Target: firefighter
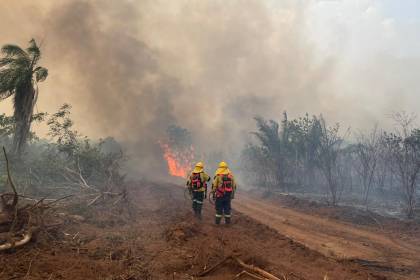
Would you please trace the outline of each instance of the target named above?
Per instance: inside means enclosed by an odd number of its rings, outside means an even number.
[[[203,203],[204,200],[207,196],[207,184],[210,180],[210,176],[204,172],[204,165],[202,162],[198,162],[195,166],[191,174],[188,179],[187,186],[192,197],[192,206],[195,216],[199,219],[201,219],[201,215]]]
[[[236,189],[236,185],[234,177],[227,165],[226,162],[221,162],[217,170],[216,169],[214,180],[212,186],[212,194],[215,199],[215,206],[216,210],[215,223],[219,225],[223,216],[226,224],[230,224],[231,220],[231,201],[234,197]]]

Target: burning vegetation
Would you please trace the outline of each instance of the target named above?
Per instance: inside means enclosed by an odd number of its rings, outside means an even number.
[[[192,146],[186,149],[180,150],[173,149],[169,144],[159,143],[163,151],[163,157],[167,163],[169,174],[173,176],[186,178],[188,174],[191,170],[191,166],[193,165],[194,155],[194,150]]]
[[[190,133],[187,129],[174,125],[168,127],[167,132],[167,139],[164,141],[159,141],[159,143],[163,153],[163,157],[167,163],[168,171],[171,176],[181,177],[186,178],[192,167],[194,163],[195,155],[194,149],[192,143],[192,138]]]

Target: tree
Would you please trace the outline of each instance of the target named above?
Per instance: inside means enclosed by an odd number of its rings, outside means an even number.
[[[355,169],[360,179],[362,187],[362,191],[364,203],[367,208],[368,206],[368,201],[371,188],[374,182],[375,175],[381,150],[380,140],[381,141],[380,135],[378,135],[378,129],[376,125],[371,133],[367,135],[360,134],[357,139],[358,143],[354,145],[355,163]]]
[[[330,201],[333,206],[337,205],[344,186],[346,167],[343,165],[344,161],[340,158],[344,155],[341,147],[343,143],[344,137],[339,136],[339,123],[332,127],[327,126],[324,119],[321,117],[319,121],[320,128],[322,133],[320,138],[320,142],[317,151],[318,166],[325,178],[331,200]]]
[[[248,144],[242,151],[240,161],[241,170],[244,172],[244,177],[253,185],[257,187],[263,187],[271,190],[278,187],[278,183],[275,171],[276,169],[271,158],[267,156],[266,151],[261,147],[254,144]]]
[[[27,139],[29,135],[33,110],[37,100],[38,92],[38,88],[37,83],[44,81],[48,75],[48,71],[45,67],[36,66],[41,57],[40,49],[33,38],[29,43],[29,47],[25,50],[16,45],[4,45],[1,49],[3,56],[0,60],[0,100],[13,96],[15,127],[13,145],[13,152],[19,156],[23,152]]]
[[[1,141],[5,138],[11,137],[14,133],[14,129],[16,125],[16,124],[15,120],[13,116],[7,116],[4,114],[0,114],[0,141]],[[47,113],[43,112],[42,112],[32,115],[31,122],[35,122],[40,123],[44,121],[46,116],[47,116]],[[38,137],[34,132],[30,132],[28,136],[28,139],[32,140],[33,139],[37,139]]]
[[[317,166],[317,158],[316,154],[322,133],[318,118],[314,116],[310,118],[307,113],[305,116],[288,122],[287,124],[288,128],[289,140],[292,144],[288,146],[293,150],[289,154],[295,158],[295,170],[294,175],[297,185],[310,186],[314,186],[315,170]]]
[[[57,145],[57,149],[61,152],[67,155],[68,159],[72,157],[76,154],[78,149],[81,136],[79,134],[76,130],[73,130],[73,122],[70,117],[71,111],[71,105],[64,103],[59,109],[59,110],[50,117],[47,122],[49,129],[48,135],[52,137],[56,141]]]
[[[395,133],[384,133],[384,141],[390,155],[390,162],[391,170],[396,176],[399,182],[403,192],[406,205],[406,213],[408,218],[412,218],[414,215],[414,211],[416,203],[416,191],[418,178],[420,171],[420,129],[413,129],[413,123],[416,117],[405,113],[397,113],[392,116],[398,127]]]
[[[254,150],[254,152],[258,152],[261,158],[262,156],[266,158],[272,168],[271,171],[273,175],[274,179],[274,185],[280,186],[281,188],[285,189],[285,182],[284,182],[286,174],[286,165],[283,146],[282,141],[285,137],[284,137],[278,123],[272,120],[267,121],[259,117],[255,118],[257,125],[258,131],[253,133],[260,142],[260,149]],[[267,176],[271,177],[268,173]]]

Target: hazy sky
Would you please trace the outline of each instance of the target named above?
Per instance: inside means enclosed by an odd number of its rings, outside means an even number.
[[[176,123],[191,130],[197,140],[209,147],[235,147],[239,138],[243,140],[254,125],[252,117],[256,115],[279,119],[284,109],[294,117],[305,113],[324,114],[329,120],[357,128],[367,128],[377,122],[387,124],[386,114],[398,110],[420,113],[420,14],[419,1],[411,0],[299,0],[230,0],[124,0],[120,1],[104,0],[0,0],[0,44],[15,43],[23,46],[34,36],[42,45],[44,56],[40,63],[50,69],[50,76],[40,87],[38,110],[51,112],[64,102],[73,103],[76,125],[81,132],[94,136],[112,135],[135,142],[154,142],[164,131],[167,124]],[[0,111],[11,112],[10,102],[1,102]]]

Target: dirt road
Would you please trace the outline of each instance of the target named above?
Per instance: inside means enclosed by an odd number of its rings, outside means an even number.
[[[363,227],[317,216],[304,213],[291,209],[283,207],[277,203],[255,199],[246,194],[241,194],[234,202],[233,208],[262,223],[267,225],[282,234],[302,244],[311,249],[321,253],[327,257],[331,257],[342,260],[353,260],[359,263],[385,270],[404,271],[415,271],[420,269],[420,242],[416,243],[410,243],[398,239],[380,232],[376,232],[368,227]]]

